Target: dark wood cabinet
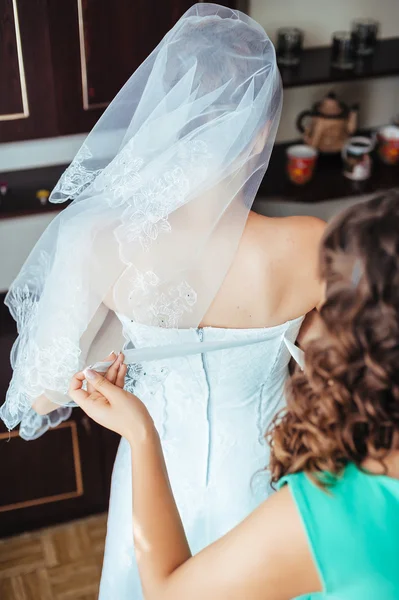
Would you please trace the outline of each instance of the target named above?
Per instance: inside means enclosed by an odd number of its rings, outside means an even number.
[[[17,430],[8,433],[2,423],[0,427],[0,537],[7,536],[49,525],[78,518],[107,510],[112,467],[119,440],[118,436],[98,426],[79,409],[74,409],[71,418],[56,428],[50,430],[36,440],[27,442],[20,438]],[[3,304],[3,298],[0,298],[0,403],[3,402],[11,375],[9,355],[14,340],[16,336],[15,325]]]
[[[92,127],[126,81],[183,13],[194,3],[190,0],[119,0],[115,2],[108,0],[78,0],[64,2],[61,7],[57,0],[49,0],[48,4],[55,87],[60,133],[65,134],[88,131]]]
[[[36,440],[27,442],[20,438],[17,431],[0,433],[0,475],[2,483],[0,493],[0,537],[7,536],[105,511],[108,505],[110,478],[110,469],[116,450],[117,438],[111,440],[91,421],[80,410],[76,410],[71,419],[52,429]]]
[[[57,134],[56,113],[50,46],[47,24],[47,9],[45,0],[0,0],[0,142],[51,136]]]
[[[125,82],[187,9],[195,3],[190,0],[61,0],[0,0],[0,142],[77,133],[89,131]],[[242,0],[228,0],[222,4],[243,9],[246,3]]]

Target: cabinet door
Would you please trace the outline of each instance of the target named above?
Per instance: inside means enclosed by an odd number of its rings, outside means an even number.
[[[50,136],[57,134],[48,29],[46,0],[0,0],[0,142]]]
[[[133,72],[154,48],[168,30],[193,2],[189,0],[100,0],[65,0],[61,3],[57,0],[48,0],[50,31],[57,107],[60,131],[64,134],[89,131],[108,105]]]
[[[194,4],[192,0],[65,0],[61,3],[57,0],[48,0],[50,32],[57,106],[60,132],[64,134],[89,131],[126,81],[156,46],[167,32],[190,6]],[[241,2],[243,8],[242,0],[228,0],[222,4],[234,7]]]
[[[74,409],[71,419],[54,429],[50,430],[37,440],[26,442],[19,437],[17,429],[9,433],[1,423],[0,428],[0,537],[6,536],[53,524],[78,518],[107,510],[112,465],[119,440],[118,436],[101,428],[94,423],[79,409]],[[9,353],[16,335],[15,326],[0,298],[0,403],[3,402],[11,375],[11,368],[9,362]]]

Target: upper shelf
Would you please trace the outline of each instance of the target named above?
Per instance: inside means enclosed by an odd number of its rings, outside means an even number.
[[[339,70],[331,67],[331,47],[310,48],[303,51],[300,64],[296,68],[280,67],[280,71],[285,88],[326,83],[344,82],[395,75],[399,75],[399,38],[390,38],[378,42],[374,55],[369,58],[359,61],[354,70]]]

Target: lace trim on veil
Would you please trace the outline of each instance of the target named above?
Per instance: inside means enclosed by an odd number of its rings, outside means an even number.
[[[0,409],[0,415],[8,428],[12,429],[22,420],[23,426],[21,435],[26,439],[36,439],[35,430],[45,432],[55,422],[67,419],[71,412],[63,406],[46,419],[37,417],[32,409],[32,401],[48,389],[66,395],[71,377],[80,368],[79,325],[79,315],[83,310],[84,299],[81,282],[71,275],[60,283],[64,288],[64,303],[51,318],[57,326],[49,343],[38,345],[35,340],[39,319],[38,311],[39,299],[32,290],[43,289],[45,278],[52,270],[51,256],[42,249],[38,262],[25,270],[25,286],[13,287],[8,296],[7,303],[17,323],[21,333],[14,347],[13,378],[6,396],[6,401]],[[212,158],[206,144],[198,140],[183,143],[174,168],[163,173],[157,180],[144,183],[139,172],[144,162],[132,153],[131,145],[127,144],[110,166],[101,173],[87,170],[81,163],[91,156],[89,150],[83,146],[77,165],[71,165],[64,174],[56,189],[67,194],[77,193],[93,184],[93,190],[107,190],[106,198],[111,207],[123,206],[119,231],[120,245],[138,240],[146,253],[161,231],[166,232],[172,230],[167,216],[186,201],[188,191],[195,186],[195,177],[206,175],[206,163]],[[160,277],[152,271],[142,272],[133,268],[129,300],[130,307],[140,305],[146,308],[140,315],[150,325],[168,328],[177,327],[183,314],[191,312],[197,301],[197,293],[185,280],[163,287]],[[70,261],[74,249],[72,245],[65,256],[65,261]],[[66,262],[57,269],[70,273]]]

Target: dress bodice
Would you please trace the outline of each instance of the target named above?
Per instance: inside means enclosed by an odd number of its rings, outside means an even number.
[[[269,328],[245,329],[229,329],[209,327],[197,329],[165,329],[139,324],[120,316],[127,340],[137,348],[183,343],[242,340],[243,344],[250,339],[257,343],[200,354],[165,359],[133,365],[129,368],[128,388],[142,399],[153,417],[164,444],[166,455],[174,450],[192,448],[199,462],[198,467],[202,472],[206,485],[214,477],[220,476],[224,456],[232,445],[242,445],[244,455],[258,456],[258,451],[252,445],[264,444],[264,433],[274,415],[284,402],[284,388],[291,356],[285,344],[285,339],[295,342],[303,317]]]
[[[294,343],[304,317],[301,317],[270,328],[234,329],[207,327],[195,329],[168,329],[143,325],[130,320],[124,316],[118,315],[122,323],[125,337],[135,348],[153,347],[174,344],[188,344],[194,342],[230,342],[234,340],[243,341],[243,346],[231,347],[214,352],[150,361],[142,365],[133,365],[129,374],[144,395],[143,400],[154,394],[160,384],[166,384],[165,392],[172,386],[175,395],[177,383],[179,391],[193,398],[200,392],[199,380],[205,376],[214,398],[219,403],[224,403],[228,394],[233,393],[239,402],[244,402],[261,387],[273,388],[285,380],[288,363],[291,357],[284,343],[284,337]],[[252,340],[257,343],[247,345]]]

